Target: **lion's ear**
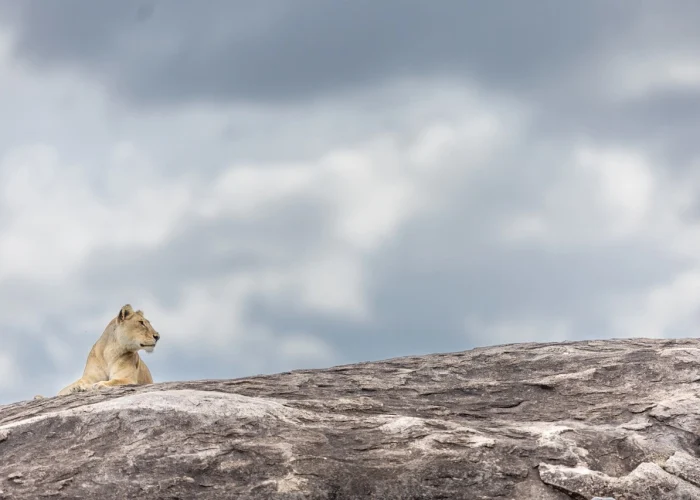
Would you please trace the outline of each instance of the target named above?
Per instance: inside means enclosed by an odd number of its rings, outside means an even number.
[[[121,309],[118,316],[119,320],[123,321],[127,319],[132,315],[134,314],[133,307],[129,304],[125,304]]]

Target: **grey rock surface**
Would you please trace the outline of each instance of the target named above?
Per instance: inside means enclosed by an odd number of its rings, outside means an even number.
[[[519,344],[424,356],[238,379],[164,383],[20,402],[0,407],[0,498],[68,498],[113,499],[138,498],[336,499],[491,499],[550,500],[608,498],[619,500],[700,500],[700,342],[693,339],[669,340],[634,339],[540,344]]]

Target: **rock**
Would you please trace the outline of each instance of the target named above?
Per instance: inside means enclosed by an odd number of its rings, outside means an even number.
[[[692,339],[627,340],[504,345],[455,353],[430,355],[232,380],[209,380],[134,386],[27,401],[0,407],[0,498],[89,498],[390,499],[474,499],[561,500],[602,498],[620,500],[700,500],[700,342]]]

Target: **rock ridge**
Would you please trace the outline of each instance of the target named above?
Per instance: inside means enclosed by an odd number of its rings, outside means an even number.
[[[700,341],[693,339],[620,339],[551,343],[513,344],[469,350],[235,379],[159,383],[0,405],[0,498],[86,498],[393,499],[483,499],[554,500],[608,498],[619,500],[700,500]]]

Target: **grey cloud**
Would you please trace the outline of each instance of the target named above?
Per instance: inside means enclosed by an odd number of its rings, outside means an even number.
[[[494,162],[498,166],[453,182],[441,214],[420,216],[410,221],[388,245],[369,260],[369,301],[374,318],[368,323],[312,311],[283,296],[250,296],[244,311],[250,325],[263,325],[276,332],[295,331],[310,332],[327,342],[340,356],[339,362],[355,362],[413,353],[464,350],[485,342],[482,332],[470,330],[465,320],[472,315],[489,324],[505,320],[562,319],[570,321],[577,338],[604,336],[610,329],[609,311],[604,308],[612,298],[663,284],[669,277],[688,268],[690,263],[667,256],[663,248],[633,238],[614,246],[594,247],[565,246],[558,252],[534,244],[508,245],[501,242],[498,229],[513,216],[542,208],[542,195],[561,174],[557,162],[538,164],[540,158],[526,149],[526,138],[516,151],[503,152]],[[259,244],[280,245],[284,250],[288,267],[304,260],[327,236],[322,206],[307,205],[306,209],[294,208],[299,200],[291,200],[262,216],[241,222],[222,220],[203,226],[198,223],[182,224],[182,233],[157,250],[139,255],[95,255],[85,272],[86,284],[103,298],[119,290],[120,276],[139,275],[139,287],[174,305],[178,291],[212,277],[280,265],[261,253],[245,251]],[[225,377],[240,373],[241,365],[180,352],[190,371],[208,377]],[[262,372],[289,368],[287,364],[259,351],[265,348],[248,339],[239,347],[236,359],[256,359]],[[173,366],[162,364],[162,372],[176,376]],[[227,248],[225,254],[216,254],[215,248]]]
[[[467,80],[521,99],[535,111],[539,133],[553,137],[590,136],[632,145],[647,141],[652,133],[659,152],[678,164],[690,164],[697,155],[693,119],[698,100],[694,91],[657,93],[638,101],[619,104],[601,99],[596,85],[616,86],[616,82],[602,80],[600,62],[611,53],[643,54],[646,49],[693,53],[700,45],[694,19],[700,18],[700,8],[690,1],[662,6],[654,2],[614,3],[602,1],[562,4],[553,0],[543,0],[533,3],[444,1],[434,4],[413,0],[330,2],[318,0],[248,2],[214,1],[203,4],[129,0],[117,3],[70,0],[58,3],[29,1],[0,3],[0,20],[4,17],[16,36],[16,55],[43,68],[59,67],[75,69],[105,85],[115,99],[125,99],[140,106],[216,101],[249,101],[271,107],[378,85],[389,79],[442,77]],[[247,151],[259,123],[233,121],[216,148],[231,154]],[[360,108],[369,94],[345,95]],[[298,142],[296,148],[309,148],[309,142]],[[296,147],[281,145],[280,154]],[[377,127],[374,121],[361,126]]]
[[[616,86],[616,82],[601,80],[600,61],[612,52],[639,54],[648,49],[692,52],[700,46],[694,20],[700,18],[700,9],[693,2],[660,6],[654,2],[614,3],[602,1],[562,4],[553,0],[543,0],[533,3],[444,1],[434,4],[413,0],[330,2],[318,0],[247,2],[212,1],[204,4],[129,0],[119,3],[72,0],[56,3],[31,0],[0,3],[0,19],[5,19],[16,36],[15,54],[41,68],[69,68],[101,82],[115,99],[125,99],[140,107],[195,102],[248,101],[269,106],[292,104],[327,95],[342,96],[344,91],[372,88],[389,79],[442,77],[468,80],[522,100],[534,110],[538,133],[554,138],[590,136],[633,146],[654,137],[655,150],[676,165],[691,165],[696,157],[694,112],[700,102],[694,90],[655,93],[640,100],[618,104],[601,99],[596,85]],[[255,154],[279,155],[310,148],[311,141],[300,141],[274,149],[252,145],[262,122],[233,120],[216,145],[208,143],[206,148],[228,154],[243,154],[255,147]],[[357,108],[366,107],[367,92],[345,96]],[[376,128],[384,118],[376,116],[362,128]],[[183,160],[172,161],[172,170]],[[385,128],[401,127],[387,122]]]
[[[389,78],[439,76],[476,79],[504,89],[519,90],[547,85],[563,72],[585,62],[630,24],[640,9],[601,1],[566,4],[550,0],[527,3],[494,1],[481,3],[447,0],[434,4],[416,0],[329,2],[318,0],[248,2],[173,3],[129,1],[114,3],[73,0],[57,3],[29,0],[5,10],[17,33],[16,54],[41,66],[68,66],[84,70],[91,77],[95,77],[117,94],[144,105],[193,101],[252,100],[268,102],[298,100],[373,84]]]
[[[329,222],[324,205],[309,198],[290,197],[263,212],[252,213],[244,218],[219,217],[214,219],[192,218],[180,221],[177,233],[171,235],[156,248],[149,251],[135,250],[126,253],[109,248],[95,250],[82,268],[80,283],[104,297],[111,295],[116,299],[123,290],[137,284],[139,289],[156,297],[165,305],[171,306],[177,303],[184,288],[196,281],[201,283],[241,270],[254,271],[276,266],[291,266],[322,240]]]
[[[10,378],[15,382],[8,387],[0,387],[0,405],[15,401],[30,399],[37,394],[48,395],[53,394],[58,390],[55,385],[60,385],[64,380],[57,380],[56,373],[62,370],[55,362],[46,338],[49,335],[56,339],[71,339],[73,346],[67,343],[63,345],[68,349],[68,358],[73,370],[65,377],[79,376],[84,365],[86,353],[94,341],[91,337],[83,337],[83,341],[75,335],[75,331],[67,318],[46,318],[40,331],[29,328],[23,328],[4,325],[2,333],[2,352],[11,353],[12,362],[17,370],[16,378]]]
[[[669,168],[670,173],[684,174],[697,160],[700,155],[696,140],[700,127],[697,117],[700,110],[700,94],[696,89],[655,90],[642,98],[618,101],[601,99],[582,93],[574,94],[565,100],[554,100],[542,104],[532,125],[531,134],[536,137],[559,142],[590,138],[632,149],[642,147],[655,163],[659,164],[657,168]]]
[[[483,178],[481,183],[465,185],[454,192],[450,210],[437,217],[418,218],[406,225],[395,239],[371,260],[369,298],[374,317],[370,324],[356,323],[299,309],[285,301],[261,298],[252,301],[248,310],[250,320],[276,329],[295,328],[318,332],[343,356],[343,363],[421,353],[459,351],[490,342],[480,330],[469,329],[465,319],[471,316],[490,324],[511,320],[515,322],[537,319],[570,321],[575,338],[602,337],[610,331],[609,311],[605,307],[613,298],[664,283],[671,276],[688,268],[690,263],[667,256],[662,248],[631,240],[612,247],[568,247],[558,252],[535,246],[504,245],[492,229],[511,216],[537,207],[537,198],[516,200],[500,187]],[[513,188],[518,184],[517,164],[510,164]],[[545,177],[538,179],[544,189],[548,181]],[[511,341],[533,340],[522,337]]]

